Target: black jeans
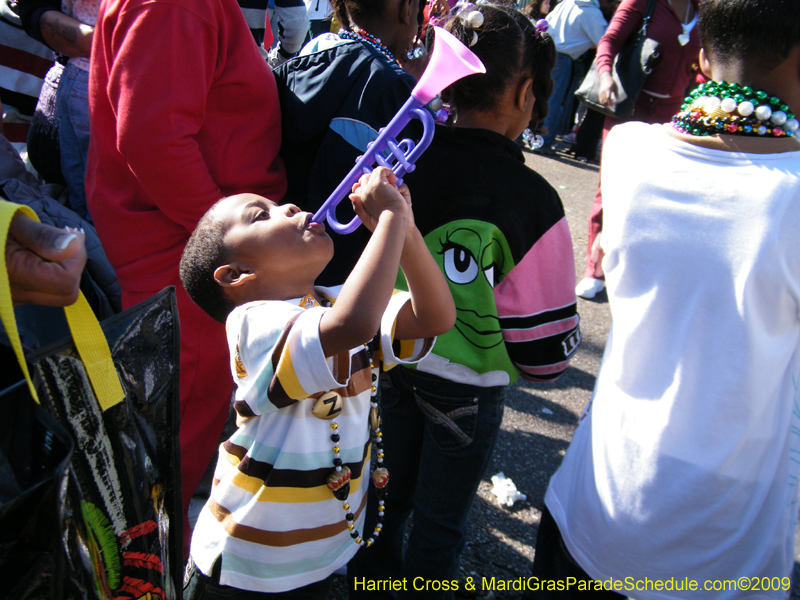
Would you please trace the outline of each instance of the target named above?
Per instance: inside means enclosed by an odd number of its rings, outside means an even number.
[[[350,599],[422,598],[448,600],[454,597],[453,581],[458,579],[459,558],[466,541],[469,509],[494,449],[503,415],[506,387],[481,388],[454,382],[429,374],[398,366],[380,377],[386,469],[391,473],[386,502],[386,516],[380,536],[372,547],[360,550],[347,566],[350,583]],[[356,581],[399,579],[406,577],[408,584],[406,590],[399,593],[356,589]],[[371,533],[378,499],[372,495],[368,505],[365,531]],[[413,524],[404,550],[404,529],[413,509]]]
[[[197,569],[190,556],[186,569],[184,580],[183,600],[319,600],[326,600],[331,583],[332,576],[325,579],[294,590],[276,593],[270,593],[250,591],[219,584],[221,566],[221,562],[218,558],[209,577]]]
[[[538,531],[532,574],[535,583],[540,584],[544,581],[553,581],[565,584],[571,582],[570,589],[561,591],[552,590],[530,589],[543,586],[530,586],[523,597],[524,600],[561,600],[591,598],[598,600],[617,600],[627,598],[615,592],[606,590],[594,590],[596,582],[582,569],[569,553],[564,543],[556,522],[545,505],[542,511],[542,516]]]

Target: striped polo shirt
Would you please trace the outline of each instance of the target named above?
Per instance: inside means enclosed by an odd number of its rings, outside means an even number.
[[[334,469],[330,422],[311,413],[321,394],[333,390],[342,396],[344,406],[336,418],[341,460],[351,469],[349,502],[357,530],[366,538],[372,533],[363,531],[369,472],[370,436],[369,419],[372,378],[369,353],[364,346],[334,357],[324,357],[319,337],[319,321],[326,308],[315,304],[306,308],[306,298],[287,301],[257,301],[235,308],[226,322],[232,370],[237,386],[234,402],[240,426],[233,436],[221,445],[210,498],[199,517],[192,539],[191,554],[199,570],[209,575],[217,558],[222,556],[220,583],[241,589],[273,593],[295,589],[323,579],[348,562],[359,548],[351,538],[342,504],[327,486],[327,477]],[[385,311],[373,353],[373,363],[387,369],[397,364],[410,364],[426,356],[435,339],[393,341],[394,324],[399,310],[411,296],[405,292],[396,292]],[[318,293],[333,302],[341,288],[317,288]]]

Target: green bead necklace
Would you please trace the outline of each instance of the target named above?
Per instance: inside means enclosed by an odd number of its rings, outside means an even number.
[[[715,134],[730,134],[781,137],[796,137],[800,124],[787,105],[776,96],[772,96],[763,91],[755,91],[752,87],[723,81],[710,81],[699,86],[685,99],[680,112],[671,119],[673,127],[683,133],[696,136],[707,136]]]

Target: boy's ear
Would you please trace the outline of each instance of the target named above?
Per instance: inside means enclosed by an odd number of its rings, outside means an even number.
[[[216,268],[214,272],[214,278],[217,283],[224,287],[237,287],[256,277],[255,273],[240,269],[233,265],[227,264]]]
[[[700,49],[698,63],[701,71],[706,78],[710,80],[713,79],[712,73],[712,69],[711,64],[703,48]]]
[[[533,94],[532,87],[533,81],[531,77],[526,77],[521,79],[520,80],[517,89],[515,100],[516,108],[522,111],[526,110],[530,107],[531,103],[535,102],[535,98]]]

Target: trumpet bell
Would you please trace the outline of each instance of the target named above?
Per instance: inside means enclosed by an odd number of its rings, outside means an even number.
[[[434,27],[434,46],[429,63],[411,94],[424,105],[428,103],[445,88],[454,82],[468,75],[486,72],[485,67],[478,57],[454,36],[440,27]]]

